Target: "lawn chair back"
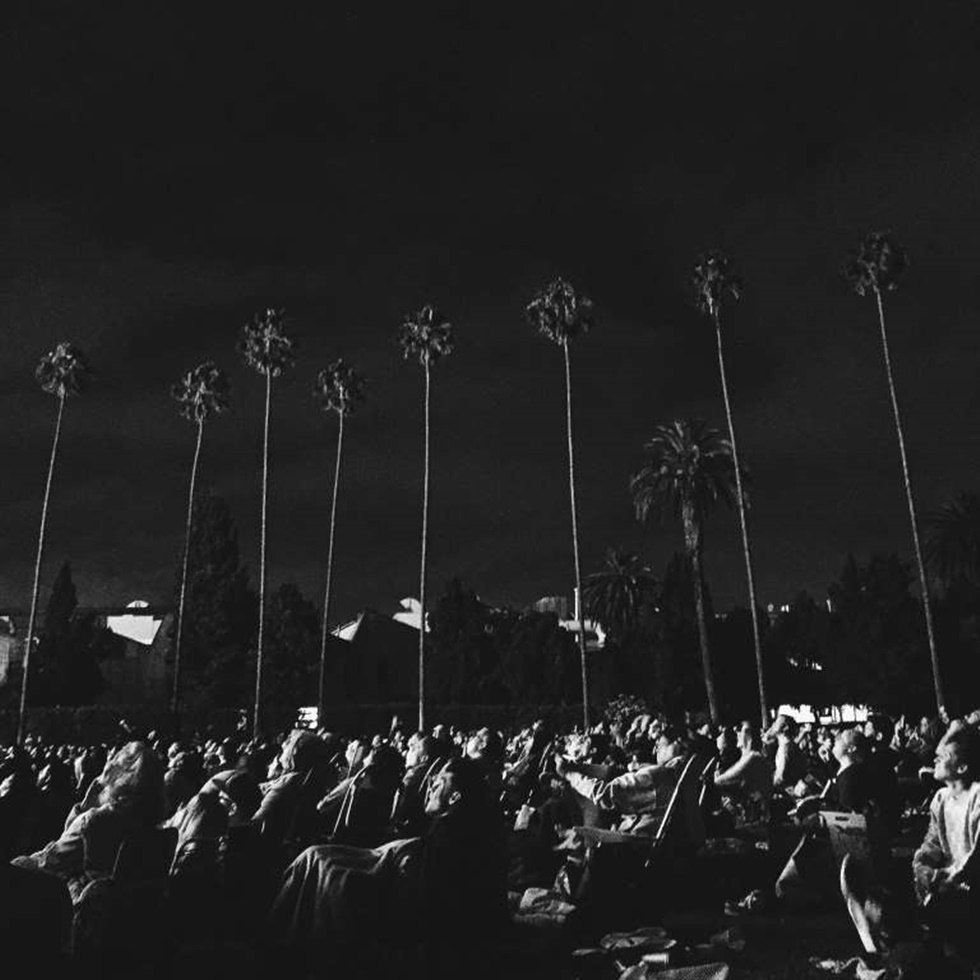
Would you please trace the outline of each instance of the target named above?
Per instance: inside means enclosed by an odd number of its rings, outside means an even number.
[[[173,860],[179,832],[174,828],[147,828],[132,832],[123,840],[118,849],[112,875],[113,879],[119,884],[134,884],[146,881],[165,878],[168,874]]]
[[[654,839],[661,843],[665,841],[681,827],[693,847],[700,847],[705,838],[704,824],[698,806],[699,785],[705,764],[703,758],[692,754],[683,766]]]

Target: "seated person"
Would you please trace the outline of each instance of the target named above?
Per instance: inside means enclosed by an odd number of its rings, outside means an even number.
[[[71,809],[61,836],[33,854],[16,858],[13,863],[20,867],[40,870],[55,874],[66,880],[74,900],[91,879],[111,876],[119,846],[128,833],[136,829],[156,826],[161,817],[163,805],[163,768],[161,762],[143,742],[130,742],[109,758],[101,775],[92,781],[81,803]]]
[[[282,843],[290,833],[299,815],[299,810],[307,797],[311,798],[310,807],[315,806],[316,793],[314,786],[308,794],[304,788],[311,774],[326,763],[326,746],[314,733],[302,729],[294,729],[284,742],[276,763],[279,775],[261,785],[262,801],[251,821],[264,838],[273,843]]]
[[[737,745],[741,754],[738,760],[728,768],[714,773],[713,782],[725,798],[728,806],[734,810],[740,823],[752,823],[769,820],[773,773],[773,765],[762,751],[762,742],[757,728],[750,721],[744,721],[738,729]]]
[[[322,956],[363,943],[378,935],[397,936],[402,942],[439,948],[468,949],[473,956],[493,942],[506,918],[505,869],[499,813],[487,805],[485,788],[477,766],[467,758],[451,759],[431,782],[424,810],[433,821],[424,838],[399,839],[373,849],[330,844],[306,848],[288,868],[271,913],[270,926],[273,942],[300,964],[311,960],[322,965]]]
[[[611,811],[614,828],[620,832],[654,835],[658,830],[681,771],[690,755],[689,742],[678,729],[666,728],[660,734],[657,744],[655,761],[618,775],[607,778],[590,774],[581,764],[559,758],[556,762],[559,773],[563,775],[580,800],[597,806],[602,810]]]
[[[773,771],[772,780],[774,790],[791,794],[798,783],[805,777],[807,769],[805,756],[795,741],[798,733],[798,725],[792,717],[784,714],[779,716],[764,736],[764,742],[772,748]]]

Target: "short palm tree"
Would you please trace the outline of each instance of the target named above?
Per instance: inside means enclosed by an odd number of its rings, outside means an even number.
[[[958,585],[980,586],[980,493],[963,491],[945,503],[927,518],[928,529],[925,556],[936,578],[947,588]]]
[[[453,326],[434,306],[427,304],[419,310],[404,317],[397,338],[405,359],[416,358],[424,371],[424,452],[421,553],[419,598],[420,608],[418,663],[418,726],[420,731],[425,731],[425,658],[426,594],[428,516],[429,502],[431,368],[454,349]]]
[[[653,596],[657,587],[657,581],[650,569],[637,554],[625,551],[609,549],[605,559],[605,568],[587,576],[584,591],[584,605],[590,617],[598,623],[615,638],[622,639],[637,623],[645,605]]]
[[[703,525],[708,511],[719,500],[729,505],[733,503],[734,463],[731,446],[718,431],[699,421],[677,420],[668,425],[658,425],[646,446],[647,464],[631,478],[630,489],[637,518],[644,522],[651,512],[679,516],[683,526],[686,554],[692,573],[699,640],[707,701],[712,723],[720,721],[711,663],[710,648],[704,602],[704,585],[702,559],[704,538]]]
[[[57,397],[58,407],[43,500],[34,572],[31,602],[24,653],[18,720],[17,743],[22,744],[25,735],[26,710],[30,663],[34,637],[40,576],[45,538],[45,531],[54,471],[67,398],[83,393],[91,377],[91,368],[81,351],[67,342],[62,342],[42,357],[35,372],[35,378],[43,391]]]
[[[575,477],[570,354],[570,340],[584,334],[594,326],[592,301],[577,292],[571,284],[559,277],[555,279],[538,292],[524,310],[530,324],[562,349],[565,369],[567,448],[575,588],[577,597],[582,598],[582,590]],[[588,669],[584,625],[580,622],[578,627],[584,727],[588,730],[590,723]]]
[[[895,290],[899,280],[909,262],[904,251],[889,233],[874,231],[865,235],[856,251],[849,256],[842,270],[845,277],[857,294],[862,297],[871,294],[876,302],[886,376],[898,441],[904,486],[912,533],[914,553],[918,572],[932,669],[937,710],[942,717],[946,718],[946,706],[942,687],[929,593],[906,451],[904,433],[893,373],[884,312],[883,293]]]
[[[761,639],[749,537],[746,499],[743,490],[734,423],[729,394],[724,357],[721,324],[721,310],[725,297],[738,300],[741,290],[741,282],[733,273],[730,260],[721,251],[713,250],[701,256],[696,265],[692,281],[698,310],[712,318],[715,328],[717,355],[736,484],[736,492],[752,626],[762,727],[768,727],[769,720],[762,655]]]
[[[272,380],[294,363],[294,342],[284,331],[284,314],[282,310],[268,308],[262,313],[256,314],[244,328],[239,348],[249,366],[265,377],[265,397],[260,546],[259,612],[254,710],[253,715],[253,737],[259,736],[264,637],[266,569],[267,509],[268,490],[269,444]]]
[[[364,399],[364,378],[342,359],[338,359],[319,372],[314,387],[314,399],[323,411],[336,413],[338,420],[338,431],[333,490],[330,514],[326,577],[322,620],[319,679],[318,684],[318,718],[323,719],[325,674],[327,649],[336,517],[345,420]]]
[[[179,415],[196,425],[196,440],[190,476],[176,630],[171,709],[176,714],[179,707],[181,653],[184,619],[187,577],[196,483],[205,422],[210,418],[227,410],[229,394],[228,376],[209,359],[185,373],[171,391],[172,396],[177,403]]]

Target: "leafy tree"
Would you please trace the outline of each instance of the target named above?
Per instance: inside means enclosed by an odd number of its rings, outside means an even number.
[[[842,273],[859,296],[872,295],[876,302],[886,376],[893,413],[901,461],[904,486],[909,514],[915,558],[921,592],[936,703],[940,716],[948,718],[942,684],[927,582],[905,445],[904,433],[893,373],[884,313],[883,294],[895,290],[899,280],[908,265],[907,255],[890,234],[883,232],[870,232],[861,241],[858,250],[846,260]]]
[[[499,667],[499,654],[495,642],[492,611],[458,578],[451,579],[429,615],[430,662],[434,669],[435,682],[429,686],[442,703],[485,703],[488,690],[494,689]]]
[[[339,358],[319,372],[314,387],[314,397],[319,407],[324,411],[337,413],[338,421],[338,432],[334,478],[330,517],[326,575],[321,632],[319,677],[317,692],[318,717],[323,717],[325,677],[327,653],[336,516],[345,420],[364,399],[364,378],[352,367]]]
[[[604,569],[587,576],[584,596],[587,615],[599,623],[614,641],[621,641],[636,627],[645,608],[655,598],[658,582],[648,567],[637,554],[621,550],[609,549],[606,556]]]
[[[184,688],[203,702],[223,707],[236,707],[247,694],[250,674],[247,655],[254,641],[257,616],[257,599],[249,584],[247,571],[241,563],[237,527],[226,500],[207,492],[195,501],[189,548],[183,660],[190,682]],[[181,576],[179,568],[175,577],[175,598],[179,593]]]
[[[980,586],[980,495],[975,492],[960,492],[956,497],[948,501],[927,518],[926,559],[939,581],[948,589],[952,587],[967,587],[974,589]]]
[[[567,449],[574,569],[576,595],[582,598],[582,587],[576,498],[570,355],[570,341],[584,334],[594,326],[593,307],[591,300],[577,292],[571,284],[559,277],[555,279],[538,292],[525,309],[526,318],[532,326],[562,349],[565,371]],[[588,729],[590,724],[588,671],[584,625],[580,623],[578,632],[584,728]]]
[[[316,694],[320,618],[316,606],[303,596],[294,583],[284,583],[275,593],[270,604],[268,647],[267,703],[277,708],[291,709],[300,704],[311,704]]]
[[[205,361],[185,374],[170,392],[178,405],[179,415],[196,425],[196,440],[190,476],[183,556],[178,604],[173,665],[173,686],[171,708],[176,714],[179,705],[181,650],[186,593],[187,569],[197,475],[205,422],[211,417],[227,410],[228,405],[229,385],[226,375],[211,361]]]
[[[96,650],[107,644],[102,635],[109,632],[100,626],[94,613],[79,613],[76,592],[69,563],[64,562],[56,578],[46,607],[37,651],[40,668],[38,672],[37,699],[48,704],[77,705],[90,703],[104,688],[104,681],[96,661]]]
[[[894,555],[873,555],[866,564],[859,564],[852,556],[848,557],[839,580],[827,589],[832,611],[827,673],[830,692],[836,702],[866,703],[897,713],[924,709],[927,703],[928,675],[924,668],[922,618],[919,604],[909,591],[914,578],[910,566]]]
[[[793,599],[788,608],[777,615],[765,638],[764,649],[769,686],[776,702],[796,704],[805,703],[825,706],[830,703],[826,680],[827,676],[826,666],[830,660],[831,616],[826,604],[818,602],[807,592],[802,592]]]
[[[733,462],[730,444],[715,430],[698,421],[677,420],[670,424],[657,426],[651,440],[646,444],[647,464],[631,478],[630,487],[637,519],[645,521],[651,512],[670,513],[680,518],[683,526],[686,556],[691,568],[704,681],[710,716],[714,724],[720,719],[711,665],[710,645],[704,599],[704,586],[702,565],[704,520],[710,508],[719,500],[732,505]]]
[[[284,314],[282,310],[269,308],[260,314],[256,314],[244,328],[239,348],[249,366],[265,377],[265,398],[260,538],[259,611],[253,720],[253,736],[258,737],[260,730],[260,718],[264,636],[268,481],[269,461],[269,439],[272,380],[294,363],[294,342],[284,331]]]
[[[723,397],[726,413],[735,480],[736,492],[748,591],[749,609],[751,616],[761,719],[764,727],[768,724],[769,718],[766,694],[760,630],[748,529],[747,504],[743,486],[725,365],[721,324],[721,310],[725,297],[738,300],[741,290],[741,282],[732,271],[730,259],[719,251],[710,251],[698,259],[693,277],[696,305],[701,312],[711,317],[715,328],[718,363]]]
[[[43,391],[56,397],[58,407],[43,501],[35,564],[31,603],[25,647],[18,718],[17,743],[22,744],[25,733],[25,726],[28,686],[40,576],[44,547],[46,523],[50,500],[50,495],[66,402],[69,397],[81,394],[87,386],[91,376],[91,369],[82,352],[68,342],[61,342],[51,351],[42,357],[35,372],[36,380]]]
[[[430,455],[430,396],[432,367],[453,351],[454,343],[452,324],[433,306],[427,303],[419,310],[404,317],[397,338],[404,357],[417,359],[423,369],[424,377],[423,428],[424,446],[422,519],[420,577],[420,622],[418,660],[418,730],[425,730],[425,660],[426,594]]]

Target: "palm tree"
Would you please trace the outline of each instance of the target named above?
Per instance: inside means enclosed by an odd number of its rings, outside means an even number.
[[[946,718],[946,706],[942,688],[929,594],[906,452],[904,434],[893,374],[884,313],[883,293],[897,289],[897,282],[908,265],[907,255],[888,232],[870,232],[864,236],[857,250],[848,257],[842,270],[845,277],[859,296],[873,295],[876,301],[886,376],[897,434],[903,478],[912,534],[914,552],[919,578],[933,677],[937,709],[941,717]]]
[[[734,423],[729,395],[724,357],[721,324],[721,307],[726,295],[737,301],[741,291],[741,283],[731,270],[730,260],[721,251],[711,251],[698,258],[692,280],[698,310],[712,318],[715,328],[718,363],[729,434],[736,485],[736,492],[752,626],[761,716],[763,729],[768,725],[769,719],[763,667],[761,639],[755,589],[753,567],[749,539],[746,499],[743,490]]]
[[[634,553],[609,548],[606,556],[604,569],[589,575],[586,580],[584,594],[584,605],[590,617],[601,624],[603,628],[619,640],[635,626],[647,601],[651,599],[657,587],[657,581],[648,566]]]
[[[947,588],[959,585],[980,586],[980,493],[963,491],[944,504],[927,518],[928,529],[925,556],[937,579]]]
[[[271,403],[272,379],[279,376],[285,368],[292,366],[294,359],[294,342],[284,333],[284,312],[270,307],[260,314],[256,314],[244,328],[239,348],[249,366],[265,377],[265,398],[260,546],[259,612],[254,710],[253,715],[253,738],[259,735],[264,634],[268,477],[269,436]]]
[[[67,397],[81,394],[91,378],[91,369],[81,351],[67,342],[62,342],[42,357],[35,372],[35,377],[42,390],[55,396],[59,402],[43,500],[35,564],[30,611],[25,645],[18,720],[17,743],[22,744],[25,735],[26,707],[31,654],[33,645],[40,577],[51,488]]]
[[[425,731],[425,669],[426,585],[430,450],[430,411],[431,369],[438,361],[452,353],[454,345],[452,326],[440,312],[429,303],[414,313],[405,315],[397,338],[405,358],[416,358],[424,370],[424,457],[420,581],[419,599],[420,611],[418,663],[418,726],[420,731]]]
[[[321,410],[336,412],[338,419],[338,432],[334,479],[330,518],[325,591],[323,605],[318,696],[318,719],[323,718],[325,673],[329,618],[336,514],[345,420],[363,400],[364,378],[342,359],[338,359],[319,372],[314,387],[314,397]]]
[[[709,641],[704,605],[703,556],[703,524],[710,507],[719,500],[731,505],[733,501],[734,459],[730,443],[722,438],[719,432],[700,421],[677,420],[668,425],[658,425],[651,440],[644,446],[648,456],[646,465],[630,479],[630,489],[637,518],[644,522],[652,510],[664,515],[669,511],[682,519],[686,554],[692,573],[699,640],[707,701],[712,723],[718,724],[719,715],[711,665]]]
[[[570,354],[570,341],[586,332],[594,326],[591,300],[577,293],[571,284],[559,277],[551,282],[538,292],[524,310],[529,323],[562,349],[564,358],[566,390],[566,423],[574,569],[576,596],[582,597],[575,481]],[[584,626],[581,622],[577,625],[580,654],[584,726],[587,731],[590,725],[587,658]]]
[[[188,371],[172,389],[171,394],[177,403],[180,416],[196,424],[196,439],[190,478],[176,630],[171,708],[175,716],[178,711],[182,637],[183,633],[187,575],[197,474],[205,422],[211,417],[228,409],[229,385],[227,375],[209,360]]]

